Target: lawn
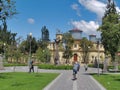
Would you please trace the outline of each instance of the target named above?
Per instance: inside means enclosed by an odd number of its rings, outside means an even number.
[[[41,90],[47,85],[60,74],[54,73],[31,73],[19,72],[15,72],[13,73],[0,73],[0,90]]]
[[[120,90],[120,73],[119,75],[117,74],[102,74],[104,75],[100,75],[99,78],[97,75],[93,75],[93,76],[97,81],[98,79],[98,83],[99,81],[106,89],[107,90]]]

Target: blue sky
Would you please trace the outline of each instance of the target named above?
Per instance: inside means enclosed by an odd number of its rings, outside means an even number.
[[[90,34],[96,34],[98,38],[99,37],[100,37],[99,33],[95,30],[99,27],[101,20],[101,18],[104,14],[105,8],[107,1],[108,0],[16,0],[16,8],[19,14],[15,15],[13,18],[8,20],[8,29],[12,32],[18,33],[17,36],[17,37],[21,36],[24,40],[30,32],[37,39],[41,38],[41,29],[44,25],[48,28],[50,35],[51,42],[54,38],[55,40],[55,35],[58,29],[63,33],[75,28],[81,29],[84,33],[83,32],[83,36],[87,36]],[[120,11],[120,4],[119,0],[115,0],[117,11]]]

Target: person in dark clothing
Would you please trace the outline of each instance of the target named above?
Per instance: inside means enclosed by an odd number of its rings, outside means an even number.
[[[29,66],[29,72],[31,72],[31,69],[34,73],[34,68],[33,61],[34,60],[30,61]]]
[[[86,72],[88,69],[88,65],[86,64],[84,66]]]

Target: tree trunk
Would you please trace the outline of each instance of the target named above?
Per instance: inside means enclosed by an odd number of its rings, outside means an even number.
[[[117,71],[118,71],[118,62],[114,61],[114,70]]]

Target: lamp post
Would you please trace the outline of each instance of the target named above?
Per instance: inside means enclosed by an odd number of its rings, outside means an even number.
[[[32,37],[32,33],[29,33],[29,40],[30,44],[29,53],[29,63],[31,60],[31,45]]]
[[[88,62],[89,60],[90,50],[90,46],[88,46]]]
[[[4,46],[3,50],[4,48],[4,61],[5,59],[5,53],[6,43],[3,44]]]
[[[98,68],[97,66],[98,70],[98,77],[100,75],[99,68],[99,56],[100,52],[99,48],[100,50],[99,46],[100,42],[98,38],[97,42],[98,54]]]
[[[58,44],[60,43],[60,39],[56,38],[58,39],[54,39],[55,41],[56,48],[55,53],[55,58],[54,59],[55,65],[58,65],[59,63],[59,57]]]

